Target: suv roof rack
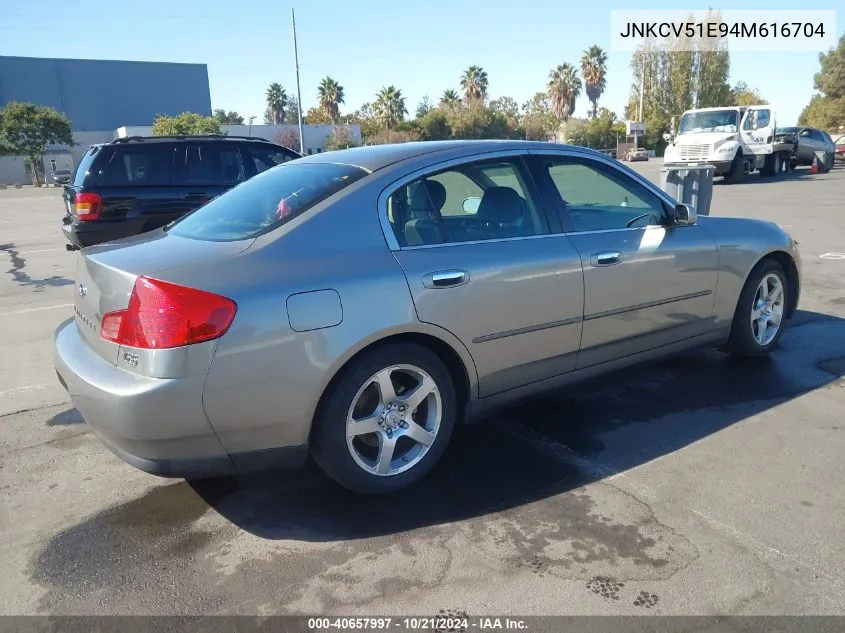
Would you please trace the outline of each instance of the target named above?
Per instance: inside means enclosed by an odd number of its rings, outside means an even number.
[[[248,140],[263,142],[270,142],[269,140],[261,137],[253,136],[224,135],[222,134],[201,134],[199,135],[184,135],[162,136],[137,136],[139,135],[117,138],[110,142],[112,144],[149,141],[170,140],[217,139],[223,140],[227,139]]]

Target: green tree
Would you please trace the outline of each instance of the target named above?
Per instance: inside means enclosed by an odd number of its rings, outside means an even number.
[[[0,154],[19,156],[23,156],[31,168],[33,184],[37,186],[41,185],[41,176],[43,172],[43,155],[49,145],[61,144],[70,146],[74,145],[70,120],[65,115],[47,106],[40,106],[29,103],[11,102],[0,110]]]
[[[401,94],[400,90],[391,85],[382,88],[373,104],[373,108],[375,116],[388,130],[394,129],[404,118],[407,113],[405,103],[405,99]]]
[[[845,96],[836,98],[820,95],[814,95],[811,99],[810,103],[803,109],[798,119],[798,125],[814,127],[831,131],[837,131],[840,127],[845,126]]]
[[[431,141],[436,140],[445,140],[451,138],[452,133],[449,124],[447,115],[444,111],[437,109],[433,109],[417,119],[417,124],[422,141],[423,140]]]
[[[304,123],[311,124],[321,124],[325,125],[334,123],[328,113],[320,105],[309,109],[304,115]]]
[[[566,122],[574,112],[577,99],[581,92],[582,84],[575,68],[567,63],[558,66],[550,72],[550,79],[548,85],[548,92],[552,111],[560,122],[564,123],[564,135]]]
[[[695,107],[700,108],[725,106],[730,98],[730,86],[728,82],[730,67],[730,57],[725,40],[702,37],[696,40],[696,48],[694,56],[695,76]],[[721,13],[709,10],[703,22],[707,24],[722,24]]]
[[[153,120],[152,132],[153,136],[182,136],[203,135],[222,134],[219,122],[213,117],[190,112],[184,112],[176,116],[159,115]]]
[[[592,116],[595,117],[598,110],[598,100],[606,88],[607,56],[603,49],[595,44],[584,51],[580,64],[581,74],[584,83],[586,94],[592,105]]]
[[[547,92],[538,92],[528,101],[522,105],[522,132],[527,140],[549,140],[552,136],[560,123],[552,110],[551,102]]]
[[[490,102],[490,109],[497,114],[500,114],[508,119],[512,119],[517,122],[516,125],[519,125],[519,105],[515,100],[510,97],[500,97]]]
[[[728,105],[740,106],[763,105],[768,104],[768,101],[762,99],[758,90],[749,88],[744,81],[740,81],[731,89],[730,98]]]
[[[287,105],[285,109],[285,123],[292,124],[299,124],[299,103],[295,95],[287,98]]]
[[[845,125],[845,34],[839,40],[837,47],[819,55],[820,70],[814,77],[814,86],[820,93],[813,96],[799,116],[799,124],[833,130]]]
[[[819,55],[820,69],[814,77],[814,87],[824,95],[833,98],[845,97],[845,34],[839,40],[837,47]]]
[[[284,88],[279,83],[275,82],[269,85],[266,94],[266,99],[267,107],[265,113],[265,124],[283,124],[286,120],[286,108],[288,105],[288,96]]]
[[[372,103],[366,102],[360,108],[350,115],[344,118],[347,123],[355,123],[359,124],[361,130],[362,142],[365,144],[370,144],[372,139],[382,131],[382,127],[379,121],[376,119]]]
[[[348,126],[343,124],[339,125],[335,125],[324,143],[324,151],[330,151],[348,148],[356,145],[353,139]]]
[[[245,118],[234,111],[226,111],[223,109],[215,109],[213,112],[214,119],[221,125],[242,125]]]
[[[318,92],[319,106],[326,114],[332,123],[337,123],[340,117],[339,110],[339,105],[344,103],[344,89],[337,81],[328,76],[323,79],[318,87]]]
[[[466,102],[482,102],[486,99],[489,81],[487,73],[480,66],[472,65],[462,75],[460,84],[464,94]]]
[[[442,95],[439,103],[439,107],[449,109],[460,107],[461,103],[460,95],[454,90],[448,89]]]
[[[597,149],[604,149],[616,147],[617,139],[625,136],[625,124],[618,120],[614,112],[602,107],[597,112],[593,117],[578,126],[570,126],[568,133],[568,141],[574,144]]]
[[[421,101],[418,105],[416,110],[415,115],[418,119],[423,117],[427,114],[434,109],[434,107],[428,95],[424,95]]]

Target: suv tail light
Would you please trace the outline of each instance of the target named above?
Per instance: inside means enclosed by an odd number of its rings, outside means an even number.
[[[100,195],[95,193],[78,193],[75,198],[75,209],[77,216],[80,221],[88,221],[97,220],[100,214],[102,199]]]
[[[235,302],[222,296],[142,276],[136,280],[127,309],[105,314],[102,319],[101,336],[106,340],[127,346],[145,349],[159,349],[179,347],[219,338],[229,329],[237,309]]]

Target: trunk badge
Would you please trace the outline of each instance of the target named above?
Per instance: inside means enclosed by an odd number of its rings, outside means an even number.
[[[78,293],[80,297],[84,299],[87,295],[87,289],[85,285],[81,283],[80,283],[78,287]]]

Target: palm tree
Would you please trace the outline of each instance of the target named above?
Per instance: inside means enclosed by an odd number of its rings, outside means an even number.
[[[550,72],[550,80],[548,84],[548,91],[553,113],[564,125],[564,137],[566,120],[574,113],[576,101],[581,91],[582,85],[575,68],[568,63],[563,63]]]
[[[459,94],[454,90],[451,89],[444,91],[439,103],[440,107],[448,108],[453,109],[461,104],[461,100]]]
[[[465,96],[467,102],[481,101],[483,102],[487,95],[488,81],[487,73],[479,66],[472,65],[468,68],[462,76],[460,84]]]
[[[401,94],[401,90],[397,89],[392,86],[383,87],[376,97],[373,107],[376,118],[383,122],[388,129],[392,129],[402,121],[407,112],[405,104],[405,99]]]
[[[265,119],[268,124],[281,124],[285,122],[286,114],[285,110],[288,103],[288,99],[285,89],[278,83],[274,82],[269,85],[266,95],[267,109]]]
[[[580,64],[581,73],[585,86],[587,96],[592,104],[592,117],[596,117],[598,109],[597,103],[599,98],[604,91],[606,86],[607,56],[601,47],[594,45],[584,51]]]
[[[344,89],[333,78],[327,76],[321,82],[318,88],[318,95],[320,108],[328,115],[332,122],[336,124],[339,118],[339,104],[344,103]]]

